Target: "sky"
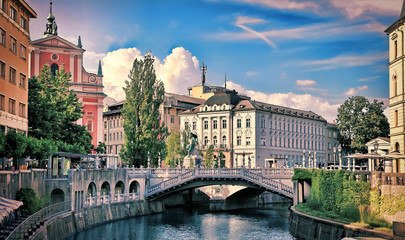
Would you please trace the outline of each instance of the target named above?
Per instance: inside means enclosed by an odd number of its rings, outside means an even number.
[[[58,35],[76,44],[80,34],[85,51],[84,66],[87,71],[97,73],[98,60],[102,60],[104,91],[107,95],[117,100],[122,100],[126,97],[122,90],[135,58],[141,58],[150,51],[155,57],[155,67],[158,78],[163,81],[167,92],[187,94],[187,87],[202,83],[199,68],[203,61],[207,67],[207,85],[222,86],[227,75],[227,87],[249,96],[255,100],[315,112],[331,122],[336,118],[338,108],[347,98],[358,95],[388,103],[389,92],[388,79],[388,37],[383,31],[399,18],[403,0],[218,0],[124,0],[113,3],[106,0],[53,0],[53,14],[58,25]],[[49,12],[49,0],[25,0],[37,12],[38,17],[30,21],[31,40],[35,40],[42,37]]]

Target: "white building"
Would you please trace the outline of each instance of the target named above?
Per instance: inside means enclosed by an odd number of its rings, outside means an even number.
[[[315,157],[317,165],[325,163],[325,139],[327,123],[325,119],[315,113],[254,101],[247,97],[239,95],[234,91],[218,91],[203,104],[193,109],[186,111],[180,115],[181,129],[184,130],[186,124],[198,137],[200,148],[205,149],[212,144],[218,157],[219,151],[224,153],[226,160],[226,167],[258,167],[291,166],[295,163],[297,165],[303,165],[304,154],[306,159]]]

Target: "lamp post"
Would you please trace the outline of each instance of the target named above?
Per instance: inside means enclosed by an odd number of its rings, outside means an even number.
[[[332,158],[333,156],[334,164],[333,169],[335,169],[336,163],[336,147],[333,147],[333,153]]]
[[[150,154],[148,150],[148,158],[147,162],[148,160],[147,165],[149,169],[150,167]]]
[[[302,163],[302,167],[305,168],[306,166],[305,161],[306,163],[305,156],[305,150],[303,150],[303,156]]]
[[[339,169],[343,168],[342,167],[342,147],[339,145],[338,149],[338,153],[337,153],[339,161]]]
[[[311,153],[309,150],[308,157],[308,162],[309,168],[310,168],[314,167],[312,165]]]
[[[377,140],[377,138],[373,144],[374,148],[374,151],[377,155],[378,153],[379,144]],[[380,158],[379,160],[379,165],[380,163]]]

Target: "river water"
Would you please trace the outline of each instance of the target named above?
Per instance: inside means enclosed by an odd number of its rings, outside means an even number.
[[[104,240],[124,240],[129,239],[152,240],[174,239],[178,240],[211,239],[249,240],[258,239],[278,239],[283,240],[294,239],[288,230],[289,226],[288,219],[289,212],[286,205],[272,204],[264,208],[248,209],[220,212],[210,212],[207,207],[202,207],[166,209],[164,213],[150,215],[132,218],[114,222],[89,229],[69,238],[68,240],[85,240],[89,239]]]

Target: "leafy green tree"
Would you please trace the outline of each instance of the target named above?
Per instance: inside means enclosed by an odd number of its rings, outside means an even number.
[[[209,168],[213,167],[213,163],[214,147],[213,145],[209,145],[209,147],[207,149],[205,153],[204,160],[204,166],[208,168]]]
[[[225,154],[224,156],[223,152],[219,152],[218,156],[219,160],[219,164],[220,168],[224,168],[225,166]]]
[[[55,75],[52,75],[48,66],[45,64],[39,76],[35,76],[29,79],[28,109],[29,135],[38,139],[59,140],[71,145],[79,145],[83,147],[83,153],[88,152],[94,147],[91,144],[91,133],[84,127],[74,123],[83,116],[83,106],[78,100],[76,93],[69,89],[70,85],[69,80],[71,76],[70,73],[66,73],[62,67]]]
[[[106,144],[103,142],[99,142],[97,148],[95,148],[96,153],[102,154],[106,153]]]
[[[58,151],[58,150],[57,146],[53,140],[42,139],[38,139],[31,137],[27,137],[29,138],[26,138],[27,145],[24,156],[29,156],[34,159],[41,160],[48,159],[53,153]]]
[[[181,151],[180,140],[180,136],[179,132],[175,131],[172,131],[167,139],[167,155],[165,161],[165,165],[172,167],[174,167],[177,165],[182,165],[183,160],[180,153]]]
[[[387,119],[383,112],[383,103],[375,100],[371,103],[364,97],[360,96],[355,96],[348,99],[338,108],[337,125],[340,134],[339,141],[345,151],[350,152],[367,152],[367,148],[365,144],[369,141],[377,137],[387,137],[389,133],[389,124]]]
[[[33,189],[29,188],[22,188],[17,191],[16,195],[16,199],[22,201],[23,203],[23,211],[30,215],[40,210],[43,206],[42,202],[38,197]]]
[[[11,158],[13,158],[13,164],[17,169],[18,167],[18,160],[23,157],[25,157],[25,153],[27,145],[27,141],[25,136],[22,134],[15,132],[17,131],[11,130],[13,131],[8,131],[8,132],[5,137],[5,143],[4,148],[6,151],[6,157]]]
[[[123,160],[127,163],[137,167],[147,165],[148,151],[153,161],[152,165],[156,165],[158,154],[164,155],[165,151],[165,140],[168,134],[167,129],[160,120],[159,106],[164,102],[164,87],[163,82],[157,80],[153,64],[154,60],[151,54],[147,54],[143,60],[135,59],[134,63],[127,80],[124,89],[127,101],[124,105],[122,111],[124,120],[123,125],[125,134],[123,148],[120,154]]]

